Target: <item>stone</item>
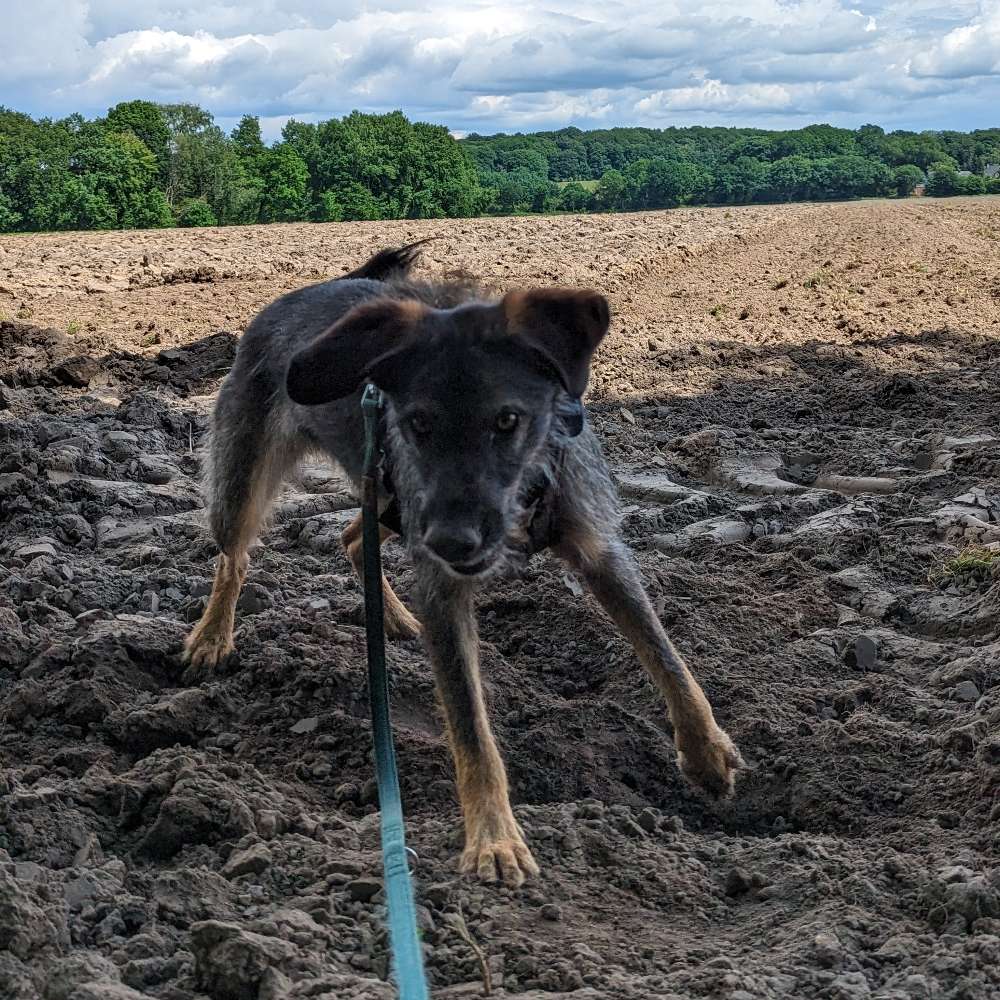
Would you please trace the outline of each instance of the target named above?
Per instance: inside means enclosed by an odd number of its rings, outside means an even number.
[[[963,702],[974,702],[979,699],[981,692],[975,683],[970,680],[963,680],[956,685],[954,692],[956,699]]]
[[[270,850],[263,844],[255,844],[243,850],[237,850],[232,853],[222,869],[222,874],[226,877],[231,879],[246,874],[260,874],[268,868],[273,860]]]
[[[156,485],[164,485],[168,483],[178,475],[178,471],[175,466],[163,460],[149,456],[140,456],[137,464],[138,478],[144,483]]]
[[[4,473],[0,475],[0,498],[8,498],[28,493],[30,489],[30,481],[27,476],[20,473]]]
[[[284,973],[297,957],[297,948],[288,942],[245,930],[235,924],[211,920],[193,924],[190,933],[190,945],[194,958],[196,983],[214,1000],[259,1000],[262,985],[274,982],[274,973]]]
[[[744,869],[737,867],[733,867],[729,872],[726,879],[725,888],[726,895],[730,897],[735,897],[747,893],[751,888],[753,883],[749,874]]]
[[[839,940],[832,934],[821,932],[814,937],[813,948],[817,961],[822,967],[831,968],[840,964],[843,959],[843,949]]]
[[[37,541],[21,547],[15,550],[14,556],[29,561],[39,556],[44,556],[54,558],[57,556],[57,551],[51,541],[45,540],[37,540]]]
[[[53,962],[44,981],[43,992],[44,1000],[68,1000],[80,986],[100,982],[104,985],[117,985],[119,978],[117,967],[108,959],[99,954],[83,951],[78,951]]]
[[[363,876],[348,882],[346,888],[349,896],[353,901],[368,902],[382,890],[383,886],[382,880],[371,876]]]

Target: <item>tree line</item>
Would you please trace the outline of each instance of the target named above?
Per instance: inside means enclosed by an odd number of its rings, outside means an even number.
[[[685,204],[727,204],[910,195],[921,185],[931,195],[1000,193],[991,165],[1000,163],[1000,130],[886,133],[872,124],[853,131],[820,124],[794,131],[698,127],[662,129],[624,128],[587,131],[571,128],[546,133],[455,137],[443,126],[410,121],[399,111],[378,115],[356,112],[320,123],[288,121],[277,143],[263,141],[258,117],[246,115],[228,135],[200,106],[134,101],[119,103],[101,118],[38,119],[0,107],[0,232],[222,225],[275,222],[436,218],[536,212],[583,212],[667,208]]]

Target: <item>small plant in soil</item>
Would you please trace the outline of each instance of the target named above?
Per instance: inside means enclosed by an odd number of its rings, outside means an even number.
[[[990,581],[1000,577],[1000,552],[980,547],[970,546],[962,551],[956,556],[932,568],[928,575],[929,581],[941,588],[955,582],[967,583],[978,583]]]

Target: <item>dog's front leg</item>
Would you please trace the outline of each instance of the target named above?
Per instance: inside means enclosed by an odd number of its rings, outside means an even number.
[[[516,887],[528,877],[539,873],[510,807],[506,772],[489,723],[480,680],[478,638],[472,587],[427,568],[417,589],[425,639],[434,668],[437,691],[445,712],[447,731],[455,763],[459,796],[464,818],[466,841],[460,864],[463,872],[476,874],[486,882],[502,881]]]
[[[640,661],[666,701],[674,729],[679,768],[687,779],[716,798],[732,794],[736,772],[745,765],[732,740],[717,724],[707,698],[666,634],[653,609],[641,581],[635,560],[623,541],[599,533],[578,529],[569,533],[558,553],[582,573],[595,597],[633,646]]]

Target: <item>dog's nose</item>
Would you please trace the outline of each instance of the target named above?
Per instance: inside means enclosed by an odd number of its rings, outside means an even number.
[[[468,561],[479,549],[482,543],[481,533],[475,527],[443,526],[431,526],[424,535],[424,544],[439,557],[448,563],[461,564]]]

